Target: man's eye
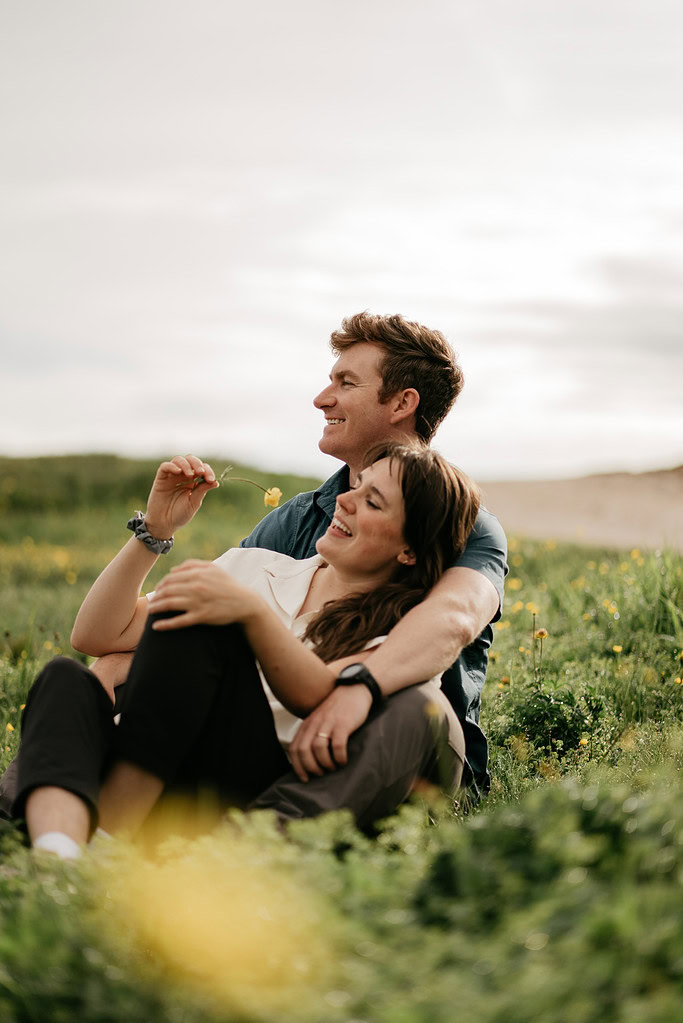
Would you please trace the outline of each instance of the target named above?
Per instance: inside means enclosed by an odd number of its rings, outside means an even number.
[[[353,382],[352,382],[348,380],[342,380],[341,385],[343,387],[350,387],[354,386]]]

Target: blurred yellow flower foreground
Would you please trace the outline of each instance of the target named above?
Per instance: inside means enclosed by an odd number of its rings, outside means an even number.
[[[129,873],[108,891],[119,926],[135,932],[145,949],[164,964],[173,980],[192,985],[230,1009],[258,1016],[292,1007],[305,1014],[308,1002],[311,1012],[330,978],[333,959],[329,909],[314,895],[281,870],[263,861],[254,843],[244,838],[232,838],[223,834],[184,845],[183,854],[162,863],[147,861],[133,853]]]

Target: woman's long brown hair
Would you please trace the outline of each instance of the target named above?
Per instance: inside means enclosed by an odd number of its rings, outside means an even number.
[[[378,445],[368,453],[365,466],[389,457],[392,470],[399,473],[405,509],[404,540],[416,557],[415,565],[405,566],[398,563],[393,578],[373,591],[357,593],[326,603],[308,626],[304,638],[312,643],[317,654],[326,662],[361,651],[370,639],[387,634],[406,613],[423,599],[443,573],[464,550],[480,506],[480,493],[475,483],[436,452],[425,446],[392,444]]]

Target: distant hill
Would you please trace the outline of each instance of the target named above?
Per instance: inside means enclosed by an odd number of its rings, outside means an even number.
[[[671,469],[637,474],[621,473],[594,475],[573,479],[546,481],[511,481],[481,483],[485,504],[497,516],[508,533],[538,538],[552,538],[590,544],[653,549],[663,546],[683,551],[683,466]]]

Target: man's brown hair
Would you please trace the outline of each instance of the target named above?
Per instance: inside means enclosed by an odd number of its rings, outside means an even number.
[[[416,414],[416,433],[428,443],[454,403],[463,386],[464,377],[453,350],[441,333],[398,315],[383,316],[365,311],[343,319],[340,330],[333,332],[330,341],[333,352],[338,355],[360,341],[372,343],[382,348],[385,353],[380,366],[382,384],[379,394],[379,402],[385,402],[390,396],[406,388],[414,388],[419,392],[420,399]]]

